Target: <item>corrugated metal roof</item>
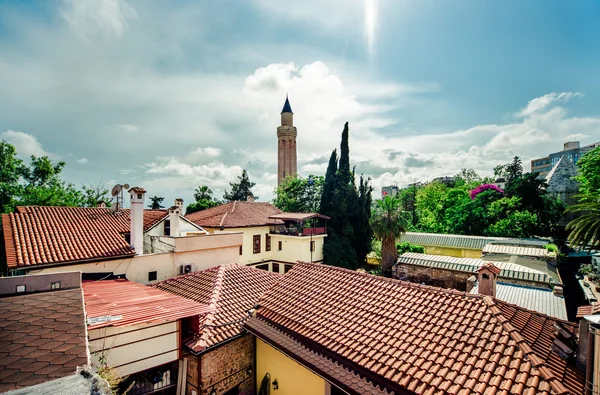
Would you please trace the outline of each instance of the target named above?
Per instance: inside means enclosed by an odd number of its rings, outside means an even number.
[[[400,242],[408,242],[422,246],[432,246],[441,247],[460,248],[482,250],[484,246],[495,240],[505,240],[508,238],[497,237],[475,236],[471,236],[447,234],[421,233],[415,232],[408,232],[400,237]]]
[[[398,263],[410,264],[415,265],[470,273],[474,274],[476,270],[490,260],[486,260],[475,258],[462,258],[446,256],[414,253],[404,253],[398,259]],[[550,283],[552,278],[548,273],[509,262],[493,262],[494,265],[501,269],[499,277],[504,278],[508,278],[541,283]]]
[[[499,282],[496,285],[496,298],[509,303],[553,317],[568,321],[565,302],[563,296],[555,295],[551,289],[524,286]],[[478,294],[478,286],[476,285],[471,292],[473,294]]]
[[[506,245],[489,244],[484,246],[482,251],[483,253],[500,254],[517,255],[539,257],[545,257],[549,255],[548,249],[543,248],[525,247]]]
[[[179,296],[154,288],[122,279],[118,279],[83,283],[85,306],[87,315],[88,329],[94,329],[106,326],[127,326],[158,322],[167,322],[198,315],[203,316],[210,311],[209,307]]]

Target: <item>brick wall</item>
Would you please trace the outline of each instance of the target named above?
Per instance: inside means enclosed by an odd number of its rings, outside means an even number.
[[[245,395],[254,394],[254,373],[253,368],[255,357],[255,345],[253,336],[247,334],[208,352],[200,355],[200,379],[198,395],[209,394],[213,387],[216,389],[217,394],[221,394],[239,385],[239,393]],[[188,366],[192,365],[188,362]],[[187,395],[191,395],[190,391]]]
[[[193,390],[199,395],[198,382],[198,363],[199,357],[192,354],[188,354],[183,357],[188,359],[187,376],[186,395],[193,395]]]

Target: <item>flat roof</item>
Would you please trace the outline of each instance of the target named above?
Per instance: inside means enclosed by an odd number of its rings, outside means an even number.
[[[284,220],[300,221],[304,221],[313,218],[320,218],[328,220],[331,218],[322,214],[314,213],[298,213],[284,212],[284,213],[272,215],[267,218],[272,219]]]
[[[121,279],[114,280],[92,281],[83,283],[84,296],[88,329],[94,329],[107,326],[119,327],[160,322],[167,322],[198,315],[203,317],[210,311],[209,307],[159,289]]]
[[[549,251],[545,248],[527,247],[516,246],[512,245],[507,245],[489,244],[483,247],[482,253],[501,254],[519,255],[526,256],[541,257],[545,257],[549,255]]]

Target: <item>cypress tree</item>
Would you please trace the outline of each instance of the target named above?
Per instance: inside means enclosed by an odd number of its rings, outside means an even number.
[[[367,254],[371,251],[371,244],[373,233],[371,228],[370,221],[372,198],[372,187],[370,184],[370,178],[365,180],[361,174],[359,187],[358,210],[355,225],[355,247],[358,261],[361,263],[366,263]]]
[[[349,149],[349,133],[348,122],[346,122],[342,134],[340,149],[339,171],[340,175],[340,183],[346,184],[351,182],[352,174],[350,170]]]
[[[335,194],[337,183],[337,153],[335,149],[334,149],[331,154],[329,162],[326,173],[320,205],[320,209],[319,212],[324,215],[331,217],[333,213]]]

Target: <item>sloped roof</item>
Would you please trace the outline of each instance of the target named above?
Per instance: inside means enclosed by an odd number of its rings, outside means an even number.
[[[550,288],[542,288],[508,283],[496,282],[496,298],[505,302],[512,304],[550,316],[563,320],[568,320],[564,296],[556,295]],[[478,294],[478,284],[469,292],[473,294]]]
[[[77,367],[88,364],[85,323],[85,316],[81,288],[15,296],[0,298],[0,360],[0,393],[13,389],[31,386],[52,380],[75,374]]]
[[[531,257],[544,258],[551,254],[549,252],[546,248],[528,247],[523,247],[510,245],[488,244],[481,250],[485,254],[493,254],[514,255],[527,256]]]
[[[254,322],[261,321],[278,328],[311,350],[317,350],[320,354],[397,393],[495,393],[578,394],[582,392],[584,379],[582,374],[550,349],[555,337],[553,325],[557,324],[573,335],[577,335],[577,326],[485,296],[413,284],[320,264],[297,263],[280,281],[261,297],[255,318],[245,324],[253,331],[261,330]]]
[[[563,155],[546,176],[546,182],[548,185],[546,189],[549,193],[562,192],[576,192],[578,189],[578,182],[572,178],[578,175],[577,167],[573,164],[574,163]]]
[[[473,273],[489,260],[474,258],[462,258],[429,254],[411,253],[407,252],[399,256],[398,263],[415,265],[469,273]],[[542,283],[559,282],[550,271],[541,269],[549,264],[541,262],[538,266],[541,270],[509,262],[500,262],[494,261],[493,264],[501,270],[499,276],[506,279],[528,281]]]
[[[2,215],[2,219],[7,256],[8,267],[12,269],[33,265],[82,261],[133,256],[134,251],[121,235],[130,232],[130,210],[126,209],[113,213],[110,208],[57,207],[35,206],[20,206],[14,213]],[[144,210],[144,230],[147,230],[166,217],[169,213],[164,210]]]
[[[282,109],[281,113],[293,113],[287,95],[286,96],[286,100]]]
[[[206,304],[202,304],[141,284],[136,283],[123,279],[83,282],[88,329],[94,329],[107,326],[117,327],[174,321],[183,318],[195,316],[204,316],[211,310]]]
[[[234,264],[228,264],[173,278],[153,285],[160,290],[172,293],[199,303],[209,305],[212,310],[207,316],[197,336],[186,345],[193,350],[198,352],[234,337],[240,333],[243,320],[248,317],[248,311],[254,307],[262,294],[279,280],[280,275],[251,267]]]
[[[211,208],[186,215],[186,218],[199,226],[213,228],[229,228],[259,226],[263,226],[273,224],[275,220],[269,219],[270,216],[283,213],[278,208],[268,203],[260,202],[234,201]]]
[[[448,234],[425,233],[413,232],[407,232],[401,236],[400,241],[403,242],[410,242],[410,243],[422,246],[429,246],[472,249],[476,249],[480,250],[491,241],[507,239],[501,237],[471,236]]]

